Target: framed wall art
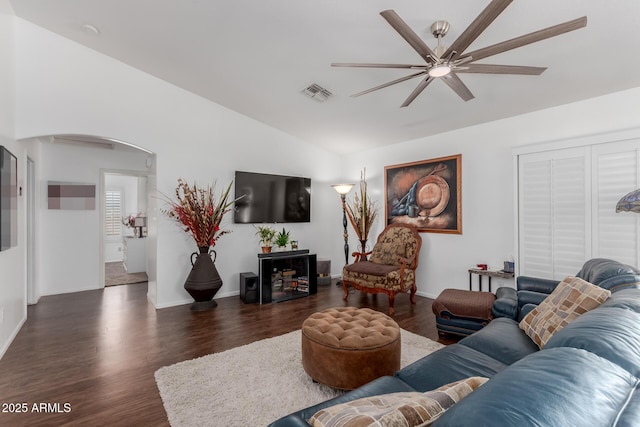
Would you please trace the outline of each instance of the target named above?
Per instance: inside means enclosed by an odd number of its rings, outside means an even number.
[[[89,184],[65,182],[60,182],[48,181],[47,195],[48,199],[48,209],[53,210],[95,210],[96,206],[96,188],[95,184]]]
[[[397,223],[407,223],[416,226],[420,232],[434,232],[439,233],[462,234],[461,199],[461,154],[450,156],[390,166],[385,166],[385,214],[386,224]]]
[[[8,249],[13,246],[17,246],[17,168],[17,159],[12,153],[2,146],[0,146],[0,251]]]

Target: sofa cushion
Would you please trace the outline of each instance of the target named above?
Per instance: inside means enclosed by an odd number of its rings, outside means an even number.
[[[563,347],[573,347],[587,350],[617,364],[635,376],[640,377],[640,313],[616,307],[600,306],[599,308],[583,315],[554,335],[548,342],[544,349]]]
[[[611,292],[598,287],[579,278],[569,276],[563,280],[545,300],[524,317],[519,326],[541,349],[554,334],[579,316],[603,303],[610,296]]]
[[[640,288],[640,270],[613,260],[600,258],[595,258],[587,261],[583,266],[576,276],[610,291],[615,292],[621,289],[630,288]]]
[[[425,423],[431,422],[487,381],[487,378],[473,377],[440,387],[439,389],[423,393],[411,392],[386,394],[359,399],[320,410],[310,418],[309,423],[315,427],[331,427],[404,426],[409,427],[426,425]]]
[[[350,264],[345,266],[344,269],[349,272],[358,273],[368,275],[379,276],[383,277],[390,273],[399,269],[399,267],[392,265],[387,265],[373,262],[369,261],[361,261],[361,262]]]
[[[515,363],[505,370],[497,374],[488,382],[445,413],[433,425],[437,427],[474,427],[483,426],[502,427],[527,426],[621,426],[617,422],[621,414],[628,414],[626,425],[637,425],[638,419],[633,424],[632,415],[638,415],[637,409],[631,408],[633,395],[638,394],[638,379],[617,365],[587,351],[571,348],[553,348],[537,352]]]
[[[518,310],[518,295],[516,290],[510,287],[503,286],[496,289],[496,299],[492,307],[492,314],[494,318],[505,317],[516,319]]]
[[[549,293],[544,293],[526,290],[518,291],[518,304],[520,308],[527,304],[533,304],[538,305],[547,298],[552,291]]]
[[[430,354],[398,371],[395,375],[415,390],[421,392],[429,391],[450,383],[473,376],[491,377],[508,366],[507,365],[475,349],[459,344],[452,344]]]
[[[630,274],[631,275],[640,274],[640,271],[632,267],[613,260],[601,258],[594,258],[585,262],[583,266],[576,276],[585,280],[591,283],[600,285],[603,282],[613,277]]]
[[[511,364],[534,352],[539,351],[538,346],[520,329],[518,324],[515,320],[508,318],[498,318],[493,320],[485,327],[480,331],[469,336],[459,341],[460,345],[467,346],[483,353],[507,365]]]
[[[603,307],[615,307],[630,310],[635,312],[640,313],[640,299],[638,291],[634,289],[623,289],[613,293],[611,297],[600,306]]]

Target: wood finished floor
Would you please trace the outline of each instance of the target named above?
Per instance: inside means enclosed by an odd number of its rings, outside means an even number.
[[[237,296],[218,299],[218,308],[205,312],[191,312],[188,305],[157,310],[146,300],[147,284],[134,284],[63,295],[43,297],[37,305],[28,307],[28,319],[0,362],[0,401],[5,411],[9,404],[28,404],[28,413],[0,413],[0,426],[63,426],[67,425],[152,426],[169,426],[154,378],[154,372],[163,366],[221,351],[299,329],[303,320],[311,313],[331,307],[349,305],[372,308],[383,312],[387,311],[387,297],[352,293],[347,303],[342,302],[342,290],[334,285],[319,287],[318,294],[306,298],[274,304],[244,304]],[[439,340],[429,298],[416,297],[417,305],[410,305],[408,294],[396,297],[396,312],[394,318],[402,328],[432,339]],[[31,412],[34,403],[60,403],[60,413],[45,413]],[[64,414],[64,403],[71,404],[71,411]]]

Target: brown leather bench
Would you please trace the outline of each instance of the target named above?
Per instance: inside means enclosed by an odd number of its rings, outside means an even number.
[[[381,376],[392,375],[400,368],[401,342],[400,328],[395,321],[385,314],[367,308],[341,307],[326,310],[312,314],[302,324],[302,361],[304,369],[309,376],[317,382],[339,389],[349,390],[357,388]]]

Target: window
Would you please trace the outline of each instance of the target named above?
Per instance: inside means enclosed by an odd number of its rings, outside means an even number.
[[[577,272],[589,255],[587,236],[590,210],[585,177],[588,159],[584,149],[570,149],[566,150],[520,156],[519,162],[520,240],[519,244],[520,262],[520,274],[524,275],[551,278],[563,278]]]
[[[105,197],[105,235],[118,237],[122,235],[122,192],[119,190],[107,190]]]
[[[616,203],[624,195],[640,186],[640,138],[630,138],[611,142],[588,144],[581,147],[569,147],[518,155],[518,236],[519,274],[560,280],[567,276],[576,274],[586,260],[597,257],[614,259],[620,262],[634,266],[640,264],[640,215],[626,212],[616,213]]]

